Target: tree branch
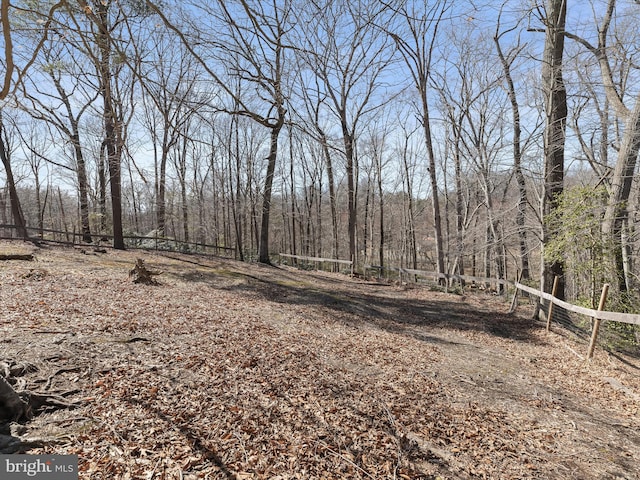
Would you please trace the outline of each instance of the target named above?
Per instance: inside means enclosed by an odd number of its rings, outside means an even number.
[[[7,67],[3,88],[0,92],[0,100],[6,98],[9,92],[11,76],[15,66],[13,62],[12,49],[12,42],[10,28],[10,23],[8,18],[9,0],[2,0],[1,12],[2,16],[2,24],[5,40],[5,48]],[[65,0],[61,0],[50,8],[45,22],[43,26],[44,32],[42,37],[38,43],[30,59],[22,70],[19,71],[18,78],[15,85],[20,84],[25,74],[35,61],[46,40],[48,39],[48,34],[53,18],[53,13],[64,5]]]

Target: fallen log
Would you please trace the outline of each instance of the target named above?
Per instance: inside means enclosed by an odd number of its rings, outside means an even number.
[[[33,254],[0,254],[0,261],[16,260],[27,261],[31,261],[35,260],[35,258]]]

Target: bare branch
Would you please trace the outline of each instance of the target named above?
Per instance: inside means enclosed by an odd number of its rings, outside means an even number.
[[[8,19],[9,0],[2,0],[1,10],[2,18],[1,20],[5,42],[5,49],[7,69],[2,90],[0,92],[0,100],[6,98],[9,92],[12,73],[16,67],[13,58],[12,42],[9,18]],[[25,74],[35,61],[47,38],[53,19],[53,13],[64,5],[65,0],[61,0],[50,8],[45,22],[43,26],[43,34],[34,51],[30,59],[23,69],[19,70],[18,78],[16,82],[16,86],[20,84]]]

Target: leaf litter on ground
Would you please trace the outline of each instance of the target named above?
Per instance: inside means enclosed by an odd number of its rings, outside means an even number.
[[[242,263],[227,259],[170,254],[110,251],[104,255],[86,256],[74,249],[45,247],[34,250],[40,275],[33,275],[33,262],[7,261],[0,264],[1,358],[33,363],[38,369],[25,375],[26,387],[36,390],[49,378],[51,388],[77,391],[73,398],[80,407],[43,413],[24,425],[20,439],[32,441],[29,453],[78,454],[81,479],[345,478],[635,478],[640,449],[637,359],[622,362],[600,350],[589,364],[570,352],[584,347],[568,336],[544,332],[544,326],[530,319],[528,308],[509,316],[506,301],[484,294],[457,295],[367,281],[342,275]],[[162,273],[156,285],[133,284],[127,276],[137,258]],[[613,388],[610,378],[627,389]]]

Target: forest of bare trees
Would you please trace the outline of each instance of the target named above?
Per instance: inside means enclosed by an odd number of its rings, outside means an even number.
[[[640,300],[633,293],[638,284],[638,208],[640,189],[635,177],[640,140],[640,4],[632,0],[593,0],[579,4],[562,0],[505,0],[478,2],[443,0],[335,1],[215,0],[188,2],[137,0],[1,0],[2,54],[0,61],[0,225],[15,225],[13,236],[44,236],[46,228],[75,232],[87,243],[109,236],[115,248],[126,248],[126,234],[148,235],[233,248],[237,259],[270,263],[277,253],[348,259],[358,265],[403,266],[434,271],[541,282],[548,291],[555,275],[562,278],[560,296],[594,304],[602,283],[613,283],[618,310],[639,310]]]

